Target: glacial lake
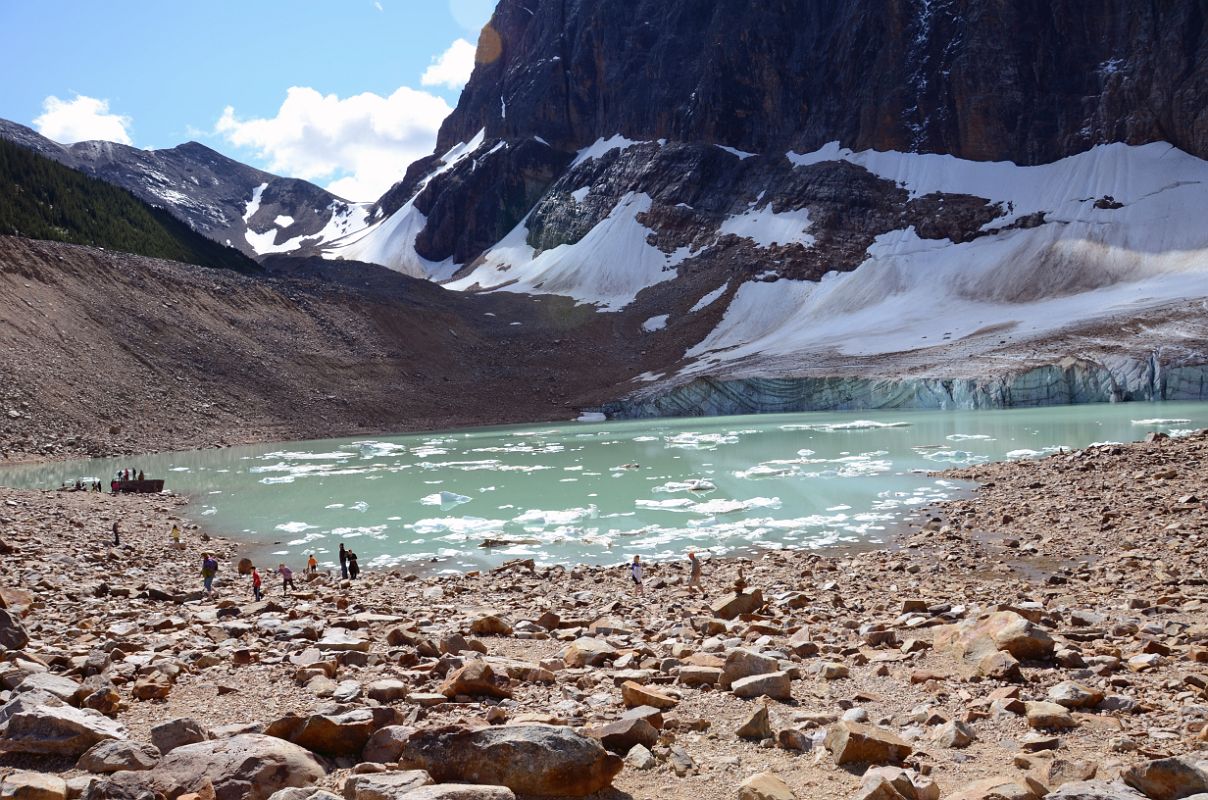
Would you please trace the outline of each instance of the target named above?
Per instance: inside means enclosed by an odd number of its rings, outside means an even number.
[[[356,551],[363,569],[391,567],[463,571],[530,556],[541,563],[621,563],[638,554],[651,561],[681,558],[691,548],[713,556],[760,548],[814,548],[885,540],[901,518],[921,506],[960,494],[968,487],[927,472],[1003,459],[1026,458],[1097,443],[1134,441],[1155,430],[1177,435],[1208,426],[1207,403],[1130,403],[987,411],[874,411],[532,425],[423,434],[336,439],[5,468],[0,483],[19,488],[51,488],[80,479],[107,482],[118,468],[134,468],[167,480],[167,489],[193,497],[185,514],[212,532],[246,541],[263,562],[286,561],[301,569],[308,553],[333,566],[339,542]]]

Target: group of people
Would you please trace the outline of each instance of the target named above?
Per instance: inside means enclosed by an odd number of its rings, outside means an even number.
[[[687,557],[690,565],[689,588],[699,590],[703,598],[705,593],[702,584],[702,562],[696,555],[694,551],[689,551]],[[643,575],[643,566],[639,555],[635,555],[628,568],[631,579],[634,585],[634,591],[637,596],[644,596]]]
[[[79,491],[102,492],[103,488],[100,481],[90,481],[86,483],[82,479],[77,479],[70,487],[65,481],[61,488],[68,491]]]
[[[356,580],[360,572],[357,554],[341,543],[339,547],[339,562],[343,579]],[[213,582],[218,570],[218,562],[208,553],[203,553],[201,570],[204,590],[207,596],[213,596]],[[283,594],[287,595],[292,591],[296,591],[293,571],[286,563],[280,563],[274,572],[281,579]],[[252,593],[257,602],[263,598],[263,577],[256,566],[252,565],[250,571]],[[307,575],[317,575],[319,565],[315,553],[311,552],[308,557],[305,571]],[[173,525],[172,534],[174,544],[180,548],[180,531],[177,525]]]

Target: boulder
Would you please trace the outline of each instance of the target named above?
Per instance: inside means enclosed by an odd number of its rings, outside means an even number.
[[[345,800],[395,800],[417,789],[432,784],[432,778],[424,770],[409,770],[407,771],[352,775],[345,780],[342,792]]]
[[[315,642],[315,647],[321,651],[328,652],[368,652],[370,648],[370,642],[366,639],[362,638],[355,632],[340,627],[333,627],[325,630],[321,638]]]
[[[41,705],[13,714],[8,720],[7,726],[0,740],[0,752],[19,752],[79,756],[99,742],[110,739],[126,739],[128,734],[123,726],[90,709],[78,709],[65,705],[57,706]]]
[[[1154,760],[1135,765],[1123,772],[1121,777],[1125,783],[1139,791],[1152,800],[1177,800],[1208,791],[1208,761],[1198,761],[1191,755]]]
[[[486,614],[473,620],[470,626],[470,634],[482,636],[509,636],[514,632],[511,624],[499,616],[492,614]]]
[[[890,731],[869,725],[844,721],[830,726],[823,745],[831,752],[836,764],[859,763],[879,764],[899,763],[912,753],[914,748]]]
[[[760,654],[752,650],[741,648],[736,648],[727,653],[722,674],[722,686],[728,686],[735,681],[751,676],[772,673],[780,671],[780,664],[778,659]]]
[[[1004,777],[993,777],[967,784],[945,798],[945,800],[1038,800],[1037,795],[1025,781]]]
[[[150,771],[114,773],[110,780],[115,787],[129,789],[148,789],[162,793],[170,798],[178,798],[185,793],[198,791],[210,782],[217,800],[265,800],[275,792],[285,788],[311,786],[325,775],[324,769],[311,753],[296,745],[271,736],[256,734],[244,734],[221,740],[211,740],[180,746],[168,753],[156,767]]]
[[[427,770],[437,782],[469,782],[505,786],[518,794],[543,796],[584,796],[607,788],[624,763],[619,757],[610,753],[596,740],[578,733],[568,727],[537,725],[517,725],[476,729],[454,726],[419,731],[408,739],[399,760],[400,767]]]
[[[679,668],[678,677],[678,682],[683,685],[693,687],[718,684],[722,680],[723,670],[717,667],[695,666],[687,665]]]
[[[381,703],[390,703],[405,699],[409,689],[407,683],[394,679],[382,679],[370,683],[365,690],[366,695],[371,699]]]
[[[66,800],[68,793],[66,782],[59,776],[37,772],[17,771],[4,777],[0,784],[0,798],[7,800]]]
[[[515,800],[515,795],[508,787],[473,784],[446,783],[437,785],[430,785],[412,791],[405,795],[406,800]]]
[[[265,731],[266,735],[281,738],[321,755],[333,758],[345,756],[359,757],[370,737],[379,725],[372,710],[365,708],[355,708],[342,712],[312,714],[306,717],[290,714],[269,724]]]
[[[760,705],[735,731],[735,735],[741,738],[757,740],[772,738],[773,732],[770,722],[768,708],[764,705]]]
[[[151,744],[126,740],[108,740],[99,743],[84,753],[77,762],[77,768],[85,771],[103,774],[126,770],[134,771],[152,769],[161,759],[161,754],[158,748]]]
[[[563,660],[567,667],[576,668],[588,666],[601,666],[617,657],[617,651],[604,640],[590,637],[583,637],[573,642],[567,650]]]
[[[0,608],[0,649],[11,651],[23,650],[28,644],[30,638],[16,616],[7,609]]]
[[[936,727],[931,736],[931,740],[942,747],[959,749],[969,746],[977,737],[971,726],[963,722],[954,720]]]
[[[771,772],[761,772],[748,777],[739,787],[738,800],[796,800],[796,796],[787,784],[779,777]]]
[[[22,693],[33,691],[42,691],[52,695],[71,705],[79,705],[77,698],[80,694],[82,689],[81,685],[72,679],[49,672],[35,672],[24,677],[13,692]]]
[[[1041,701],[1026,701],[1024,705],[1028,724],[1033,728],[1046,729],[1071,729],[1077,727],[1077,722],[1063,705]]]
[[[176,718],[153,726],[150,730],[151,743],[164,755],[181,746],[201,742],[207,740],[209,736],[205,728],[196,720],[192,718]]]
[[[1046,795],[1044,800],[1146,800],[1145,796],[1134,789],[1118,781],[1107,782],[1103,781],[1087,781],[1067,783]]]
[[[1099,705],[1105,698],[1104,693],[1074,681],[1064,681],[1052,687],[1047,694],[1049,701],[1070,709],[1092,708]]]
[[[741,615],[754,613],[763,607],[764,601],[761,590],[757,589],[750,592],[740,592],[721,597],[711,605],[711,611],[714,617],[727,620],[734,619]]]
[[[361,760],[366,762],[390,764],[396,762],[408,737],[416,730],[412,727],[403,725],[387,725],[375,731],[369,738],[362,751]]]
[[[167,698],[171,691],[172,685],[168,677],[160,672],[154,672],[147,675],[140,676],[135,682],[132,689],[133,696],[140,700],[162,700]]]
[[[317,789],[313,787],[307,787],[305,788],[288,788],[277,791],[270,796],[267,800],[342,800],[341,796],[332,793],[322,789]]]
[[[622,756],[626,755],[632,747],[639,744],[651,749],[658,740],[659,733],[646,719],[636,718],[625,718],[597,727],[585,728],[583,734],[599,740],[606,750]]]
[[[762,696],[766,696],[776,700],[787,702],[792,700],[791,680],[788,672],[774,672],[769,674],[755,675],[737,680],[731,686],[731,690],[736,697],[747,699]]]
[[[487,696],[503,699],[512,698],[512,693],[500,683],[492,668],[481,660],[473,660],[451,673],[438,689],[439,693],[450,698],[460,695],[475,696]]]

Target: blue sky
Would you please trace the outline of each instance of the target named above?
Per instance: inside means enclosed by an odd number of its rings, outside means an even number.
[[[170,147],[193,138],[238,159],[275,172],[309,179],[353,200],[373,200],[398,178],[408,162],[431,151],[439,122],[454,104],[472,65],[472,47],[496,0],[134,0],[0,0],[0,30],[7,32],[0,56],[0,116],[35,128],[58,142],[100,137],[141,147]]]

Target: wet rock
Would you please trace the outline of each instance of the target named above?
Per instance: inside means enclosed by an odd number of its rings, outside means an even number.
[[[438,728],[419,731],[406,742],[398,764],[405,768],[426,769],[437,782],[473,781],[505,786],[520,794],[538,795],[582,796],[605,789],[622,767],[622,760],[604,749],[600,743],[569,728],[537,725],[519,725],[472,730],[461,727]]]
[[[143,772],[117,772],[110,779],[115,786],[127,789],[150,789],[175,797],[183,793],[196,791],[210,781],[217,800],[265,800],[276,791],[286,788],[311,786],[325,775],[324,769],[311,753],[296,745],[274,737],[255,734],[245,734],[222,740],[212,740],[180,746],[168,753],[154,769]]]
[[[419,788],[432,784],[432,779],[428,773],[422,770],[408,770],[408,771],[371,774],[352,775],[345,780],[342,792],[345,800],[396,800]]]
[[[1142,793],[1152,800],[1176,800],[1197,794],[1208,792],[1208,762],[1204,761],[1197,762],[1193,757],[1184,756],[1155,760],[1135,765],[1124,771],[1121,776],[1124,782]]]
[[[899,763],[912,753],[914,748],[890,731],[877,727],[851,722],[840,722],[829,728],[823,745],[831,752],[836,764],[841,765],[849,763],[865,763],[876,764]]]
[[[796,796],[787,784],[778,776],[771,772],[760,772],[749,777],[739,786],[738,800],[796,800]]]
[[[207,731],[198,721],[192,718],[176,718],[151,727],[149,734],[151,742],[164,756],[180,746],[206,741],[209,737]]]
[[[456,670],[444,681],[438,690],[440,694],[450,698],[458,695],[477,696],[488,696],[503,699],[512,697],[512,692],[500,684],[500,680],[489,665],[480,660],[475,660]]]
[[[44,705],[15,713],[9,720],[3,735],[0,739],[0,751],[66,755],[77,757],[99,742],[110,739],[126,739],[128,734],[123,726],[90,709],[77,709],[65,705],[56,707]]]
[[[77,763],[77,768],[85,771],[104,774],[125,770],[145,770],[153,768],[161,759],[161,754],[158,748],[151,744],[132,741],[110,740],[97,744],[81,755]]]

